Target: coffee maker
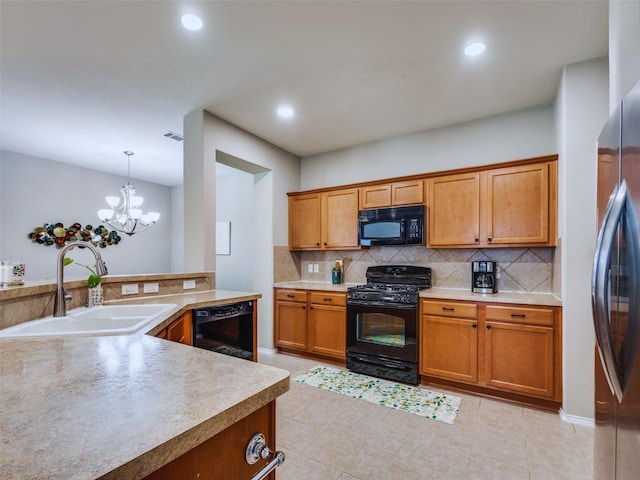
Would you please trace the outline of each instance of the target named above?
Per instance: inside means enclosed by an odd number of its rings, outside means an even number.
[[[493,261],[472,261],[472,280],[471,288],[473,293],[497,293],[496,274],[497,263]]]

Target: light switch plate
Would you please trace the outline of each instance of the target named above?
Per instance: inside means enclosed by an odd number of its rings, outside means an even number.
[[[313,272],[313,264],[308,264],[308,272],[311,273]]]
[[[183,283],[183,289],[195,289],[196,285],[196,281],[194,280],[184,280]]]
[[[138,294],[139,292],[138,284],[123,284],[121,288],[121,291],[122,295],[127,295]]]
[[[313,269],[314,273],[318,273],[319,271],[319,265],[317,264],[313,264]]]
[[[159,291],[159,284],[157,283],[145,283],[143,286],[143,292],[146,293],[158,293]]]

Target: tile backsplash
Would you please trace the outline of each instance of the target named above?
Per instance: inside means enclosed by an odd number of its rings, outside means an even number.
[[[274,279],[276,283],[296,280],[326,282],[331,282],[331,270],[336,260],[344,260],[343,282],[348,283],[364,283],[366,271],[369,266],[387,264],[414,265],[432,268],[432,283],[434,287],[464,289],[470,289],[471,281],[471,260],[487,260],[496,261],[500,270],[498,285],[499,291],[548,293],[552,292],[554,248],[449,249],[430,249],[423,246],[386,247],[376,247],[360,250],[292,252],[285,246],[275,246],[274,251]],[[309,272],[309,264],[318,264],[318,273]]]

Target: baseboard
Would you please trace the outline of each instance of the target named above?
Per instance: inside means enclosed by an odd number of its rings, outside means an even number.
[[[586,417],[582,417],[568,414],[560,407],[559,413],[560,419],[566,422],[575,424],[594,428],[595,424],[594,420]]]
[[[268,355],[272,355],[277,353],[277,349],[275,348],[270,348],[258,347],[258,353],[266,354]]]

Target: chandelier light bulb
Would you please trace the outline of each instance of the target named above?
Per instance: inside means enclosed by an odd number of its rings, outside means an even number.
[[[111,209],[98,209],[98,217],[110,227],[122,233],[129,235],[143,231],[155,225],[160,218],[160,214],[156,212],[143,213],[141,208],[144,198],[141,196],[136,195],[135,189],[130,182],[130,158],[135,153],[128,151],[123,151],[128,160],[128,180],[126,185],[122,186],[120,192],[122,197],[112,196],[107,196],[105,200]]]

